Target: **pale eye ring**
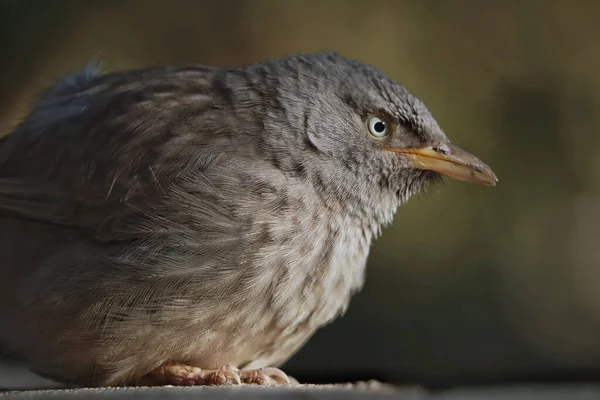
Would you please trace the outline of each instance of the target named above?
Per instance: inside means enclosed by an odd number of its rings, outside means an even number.
[[[380,118],[376,117],[371,117],[368,122],[368,128],[371,135],[377,138],[381,138],[385,137],[388,133],[389,129],[388,123],[384,120]]]

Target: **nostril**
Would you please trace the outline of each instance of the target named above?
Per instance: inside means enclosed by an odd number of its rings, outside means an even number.
[[[450,148],[445,144],[442,143],[438,145],[433,147],[433,150],[442,154],[446,155],[450,154]]]

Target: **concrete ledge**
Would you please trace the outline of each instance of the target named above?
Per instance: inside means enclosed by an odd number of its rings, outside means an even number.
[[[420,400],[429,398],[425,393],[418,389],[401,389],[375,382],[366,382],[357,384],[337,385],[304,385],[292,387],[266,387],[250,386],[228,387],[147,387],[125,388],[77,389],[62,389],[15,391],[0,393],[0,399],[31,400],[60,399],[88,399],[92,400],[101,399],[128,400],[151,399],[161,400],[198,399],[214,399],[219,400],[239,398],[254,400],[263,399],[340,399],[357,400],[361,399],[392,400]]]
[[[366,382],[357,384],[337,385],[304,385],[293,387],[261,387],[251,386],[229,387],[149,387],[127,388],[77,389],[32,390],[0,392],[0,399],[29,400],[61,399],[118,400],[135,400],[146,399],[165,400],[214,399],[218,400],[233,399],[266,399],[303,400],[338,399],[361,400],[366,399],[385,400],[389,399],[402,400],[596,400],[600,399],[600,385],[531,385],[502,387],[464,388],[434,393],[429,393],[418,388],[399,388],[374,382]]]

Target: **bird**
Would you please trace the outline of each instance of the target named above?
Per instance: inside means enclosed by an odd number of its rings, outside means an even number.
[[[392,220],[396,211],[414,195],[448,177],[485,186],[495,186],[498,180],[491,168],[473,154],[451,142],[423,102],[377,67],[333,52],[317,52],[227,67],[206,65],[158,66],[103,73],[91,66],[66,76],[44,90],[25,116],[0,142],[0,342],[1,352],[19,358],[34,372],[74,386],[289,384],[292,380],[280,367],[306,343],[317,330],[345,313],[352,297],[363,288],[370,246]]]

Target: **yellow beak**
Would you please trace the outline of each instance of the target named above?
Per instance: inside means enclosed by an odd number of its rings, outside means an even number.
[[[495,186],[498,180],[492,169],[472,154],[461,148],[448,143],[446,143],[436,146],[430,146],[422,148],[396,149],[388,148],[385,150],[403,155],[408,157],[413,168],[428,170],[450,177],[460,180],[472,183],[489,186]]]

